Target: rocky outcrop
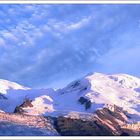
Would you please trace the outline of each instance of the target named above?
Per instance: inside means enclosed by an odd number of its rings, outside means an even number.
[[[123,134],[129,135],[132,136],[140,136],[140,122],[136,122],[138,123],[130,124],[126,124],[123,126],[122,127]]]
[[[90,100],[89,100],[84,97],[80,97],[78,101],[79,103],[80,101],[80,104],[85,106],[85,110],[90,109],[92,104]]]
[[[48,131],[51,132],[51,135],[73,136],[139,136],[140,134],[140,122],[134,123],[136,124],[128,124],[128,120],[129,118],[128,114],[121,108],[115,105],[105,105],[107,106],[103,108],[98,110],[94,113],[88,113],[72,112],[65,116],[54,117],[34,116],[26,115],[17,113],[13,113],[9,114],[9,113],[0,112],[0,122],[2,121],[6,121],[26,126],[43,129],[48,132]]]
[[[96,111],[95,114],[83,114],[85,115],[76,113],[75,114],[64,117],[61,117],[63,116],[57,118],[57,128],[58,132],[62,135],[69,136],[71,135],[78,136],[84,135],[82,136],[114,136],[129,135],[126,131],[125,133],[121,127],[127,123],[128,118],[125,111],[122,110],[122,108],[120,108],[114,105],[115,106],[111,106],[105,107],[102,109]]]
[[[97,121],[96,120],[92,121],[85,121],[81,119],[75,119],[63,117],[58,117],[57,122],[57,129],[60,134],[64,136],[100,136],[109,135],[107,136],[114,135],[109,131],[107,131],[107,129]]]
[[[33,107],[32,102],[32,100],[31,100],[27,98],[26,98],[22,104],[18,106],[17,105],[14,111],[14,113],[17,113],[22,114],[26,113],[23,108],[26,107]]]
[[[14,113],[17,113],[22,114],[26,113],[21,106],[16,106],[15,111],[14,109]]]
[[[99,122],[100,120],[100,123],[108,128],[108,130],[112,132],[114,136],[115,135],[122,135],[122,133],[123,133],[121,128],[122,126],[123,125],[127,123],[128,117],[125,111],[122,110],[122,108],[118,107],[115,105],[110,105],[106,107],[105,107],[102,109],[96,111],[96,117]]]

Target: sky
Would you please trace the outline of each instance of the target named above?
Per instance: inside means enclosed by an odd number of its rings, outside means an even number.
[[[140,77],[140,5],[110,5],[106,5],[102,4],[98,5],[93,4],[77,5],[72,4],[72,5],[65,4],[59,5],[51,4],[53,5],[19,4],[16,5],[12,4],[2,5],[1,3],[0,8],[0,79],[4,79],[16,82],[23,85],[35,88],[44,88],[48,87],[59,88],[63,87],[70,82],[91,72],[99,72],[112,74],[120,73],[124,73]]]

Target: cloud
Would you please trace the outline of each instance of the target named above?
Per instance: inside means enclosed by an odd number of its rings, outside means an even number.
[[[138,52],[140,51],[140,46],[138,46],[136,47],[132,49],[132,48],[125,50],[121,50],[115,53],[110,53],[110,55],[107,55],[109,56],[102,58],[106,60],[107,61],[102,64],[103,71],[104,71],[108,73],[126,73],[134,75],[140,77],[139,68],[140,63],[139,61],[140,57]]]
[[[91,16],[84,18],[79,21],[74,23],[70,23],[69,25],[64,25],[66,26],[65,29],[66,31],[70,31],[79,29],[87,25],[89,24],[87,23],[91,23],[90,22],[93,17]]]
[[[112,42],[113,47],[105,54],[103,56],[102,55],[98,61],[100,65],[99,64],[100,69],[102,72],[113,73],[126,73],[140,77],[139,69],[140,61],[139,63],[140,55],[139,57],[140,48],[140,44],[138,36],[140,35],[140,31],[138,28],[134,29],[130,29],[126,31],[122,31],[124,32],[118,36],[114,42]]]
[[[3,32],[2,34],[4,39],[9,41],[13,41],[16,42],[17,40],[16,36],[9,32]]]
[[[139,6],[135,5],[35,5],[37,4],[29,5],[24,5],[0,5],[0,55],[0,78],[18,82],[24,85],[35,87],[40,87],[53,86],[51,87],[61,86],[92,71],[112,72],[118,72],[129,73],[135,75],[140,75],[136,67],[140,63],[138,62],[139,56],[138,54],[139,50],[139,28],[138,24],[139,18]],[[130,63],[131,58],[135,61]]]
[[[5,42],[3,38],[0,38],[0,47],[5,47]]]

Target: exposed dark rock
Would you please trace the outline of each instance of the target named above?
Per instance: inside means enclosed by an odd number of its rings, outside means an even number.
[[[82,97],[80,97],[78,101],[82,104],[86,103],[88,100],[86,98]]]
[[[136,122],[138,123],[130,124],[126,124],[122,126],[122,129],[123,133],[127,134],[131,136],[140,136],[140,122]]]
[[[90,103],[92,102],[84,97],[80,97],[78,101],[83,105],[84,103],[85,107],[86,110],[90,108],[92,104]]]
[[[85,104],[85,108],[86,110],[90,108],[92,104],[91,105],[91,101],[88,100]]]
[[[16,109],[15,107],[14,113],[17,113],[22,114],[26,112],[21,108],[23,107],[20,106],[16,106]]]
[[[25,100],[21,105],[17,106],[16,107],[14,111],[14,113],[18,113],[22,114],[26,112],[22,109],[25,107],[33,107],[32,102],[33,101],[27,98],[25,98]]]
[[[103,109],[97,110],[95,114],[85,114],[83,118],[82,114],[78,113],[72,116],[65,116],[67,117],[62,116],[57,118],[55,124],[59,133],[64,136],[126,136],[131,135],[133,134],[125,130],[127,129],[122,127],[126,124],[127,124],[127,116],[124,111],[120,108],[114,105],[115,106],[104,107]],[[75,116],[77,117],[74,117]]]
[[[24,103],[19,106],[21,107],[33,107],[32,102],[32,100],[31,100],[27,98],[26,98],[24,102],[22,102]]]
[[[57,122],[57,129],[60,134],[64,136],[100,136],[109,135],[107,136],[114,135],[103,126],[105,125],[100,125],[96,120],[94,121],[84,121],[81,119],[75,119],[63,117],[58,117]]]
[[[80,81],[76,81],[75,83],[70,86],[73,88],[74,88],[80,85]]]

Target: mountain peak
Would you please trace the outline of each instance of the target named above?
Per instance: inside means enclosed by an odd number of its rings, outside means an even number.
[[[0,93],[5,94],[7,93],[7,90],[11,89],[15,89],[16,90],[20,89],[24,90],[29,89],[29,88],[21,85],[14,82],[8,81],[9,80],[0,79]]]
[[[140,98],[139,94],[140,90],[140,79],[137,78],[126,74],[114,74],[112,75],[108,74],[96,73],[92,73],[80,79],[74,81],[69,84],[65,87],[61,89],[54,91],[56,90],[42,89],[34,89],[26,90],[24,90],[29,88],[27,88],[12,82],[9,82],[4,80],[0,80],[0,89],[5,89],[8,93],[7,89],[12,88],[16,91],[12,91],[8,96],[6,93],[6,98],[8,98],[8,102],[5,100],[6,103],[0,104],[1,109],[8,108],[5,110],[15,111],[12,109],[14,108],[22,103],[27,96],[31,101],[33,105],[33,107],[24,107],[24,111],[25,110],[27,114],[36,115],[44,114],[47,115],[47,114],[51,115],[58,116],[62,114],[69,114],[71,111],[89,113],[94,112],[98,109],[102,108],[107,105],[115,105],[119,107],[121,107],[125,110],[126,110],[131,114],[135,114],[134,117],[138,116],[140,117],[139,109],[140,103]],[[13,104],[13,108],[7,106],[9,102]],[[21,89],[20,90],[16,90],[17,89]]]
[[[110,75],[112,74],[106,74],[100,73],[94,72],[96,73],[93,73],[85,77],[87,79],[90,81],[92,81],[93,78],[94,82],[96,80],[102,82],[111,83],[112,81],[112,85],[114,83],[119,84],[120,87],[122,85],[123,87],[130,88],[134,88],[132,89],[137,88],[139,88],[140,86],[140,79],[136,77],[126,74],[121,74],[123,73],[118,74],[114,74]]]

